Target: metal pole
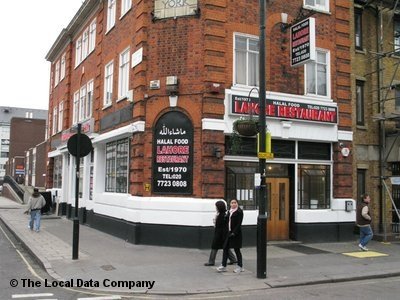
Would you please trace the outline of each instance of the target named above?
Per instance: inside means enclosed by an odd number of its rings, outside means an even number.
[[[267,217],[265,213],[266,209],[266,162],[265,158],[259,158],[259,172],[261,175],[261,181],[258,195],[259,203],[259,212],[257,222],[257,278],[266,278],[266,258],[267,252],[266,247],[267,221]],[[266,89],[265,83],[266,79],[265,72],[265,27],[266,5],[265,0],[259,0],[260,10],[260,26],[259,49],[259,105],[260,111],[259,116],[260,132],[260,139],[259,152],[266,152],[266,124],[265,111]]]
[[[75,188],[75,211],[73,221],[73,240],[72,259],[74,260],[78,259],[79,239],[79,220],[78,216],[79,204],[78,202],[79,198],[79,185],[80,157],[80,145],[81,129],[81,125],[82,124],[78,123],[77,132],[76,159],[76,176],[75,183],[76,181]]]

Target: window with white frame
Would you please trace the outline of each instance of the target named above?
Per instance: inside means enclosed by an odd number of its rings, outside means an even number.
[[[64,53],[61,58],[60,75],[60,81],[64,79],[65,78],[66,68],[66,54]]]
[[[132,4],[132,0],[121,0],[121,17],[131,8]]]
[[[316,50],[316,61],[309,62],[305,65],[306,73],[306,94],[312,95],[329,97],[330,95],[329,87],[330,69],[329,65],[330,63],[330,59],[329,52],[324,50]]]
[[[304,0],[304,6],[307,8],[314,9],[322,11],[329,11],[329,0]]]
[[[79,121],[81,121],[85,119],[85,112],[86,96],[86,85],[84,86],[82,86],[80,90],[79,108]]]
[[[111,142],[106,144],[106,171],[105,190],[106,192],[123,193],[128,193],[129,155],[129,139],[125,138],[120,140]]]
[[[75,66],[77,66],[81,63],[82,59],[82,37],[79,37],[76,42],[76,46],[75,61]]]
[[[63,114],[64,111],[63,106],[63,102],[60,102],[58,108],[58,131],[62,131],[63,129],[63,117],[64,119]]]
[[[79,91],[78,91],[74,93],[73,110],[73,124],[76,124],[78,122],[79,118]]]
[[[58,108],[57,106],[53,108],[53,122],[52,133],[53,135],[57,133],[58,132],[57,128],[58,130]]]
[[[92,79],[87,85],[87,91],[85,109],[85,119],[87,119],[91,118],[92,114],[93,96],[93,87],[94,83]]]
[[[90,25],[89,28],[89,53],[93,51],[95,49],[96,37],[96,19],[94,19]]]
[[[253,37],[241,35],[236,34],[234,38],[235,39],[234,46],[235,59],[234,66],[234,76],[235,84],[240,85],[255,86],[259,86],[259,72],[258,68],[259,54],[259,41],[257,37]]]
[[[129,70],[130,52],[129,48],[120,54],[119,61],[119,75],[118,73],[119,78],[118,83],[118,98],[120,99],[126,97],[128,93],[129,85]]]
[[[112,60],[111,62],[106,65],[105,68],[104,90],[104,94],[103,105],[106,106],[110,105],[112,103],[113,87],[113,71],[114,65]]]
[[[83,85],[78,91],[74,93],[73,116],[73,124],[89,119],[92,115],[93,93],[94,81],[90,80],[87,84]]]
[[[108,0],[107,13],[107,23],[106,32],[110,30],[115,25],[116,11],[116,0]]]
[[[82,59],[86,58],[88,56],[89,48],[89,28],[88,28],[83,32],[82,39]]]
[[[62,156],[56,156],[55,158],[54,156],[53,174],[53,188],[62,188]]]
[[[81,36],[76,40],[76,44],[75,49],[76,47],[75,60],[75,67],[79,65],[82,61],[88,57],[91,52],[94,51],[95,47],[96,31],[96,19],[94,19],[90,24],[89,26],[85,28]]]
[[[55,65],[55,71],[54,86],[57,86],[59,82],[60,78],[60,61],[58,60]]]

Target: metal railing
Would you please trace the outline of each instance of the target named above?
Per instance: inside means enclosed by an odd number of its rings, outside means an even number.
[[[24,194],[25,192],[19,185],[11,176],[7,175],[4,178],[4,183],[9,185],[9,186],[18,196],[23,203],[24,198]]]

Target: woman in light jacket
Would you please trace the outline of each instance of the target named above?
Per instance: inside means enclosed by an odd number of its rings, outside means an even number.
[[[242,256],[240,249],[242,246],[242,232],[241,227],[243,219],[243,213],[242,209],[238,205],[237,199],[233,199],[230,203],[230,209],[227,215],[228,227],[228,236],[225,242],[223,250],[223,258],[221,266],[217,268],[218,272],[226,272],[226,268],[228,255],[228,249],[233,248],[237,258],[237,266],[234,270],[235,273],[239,273],[243,271],[243,267]]]
[[[215,203],[216,211],[216,215],[214,221],[214,233],[209,260],[208,262],[203,265],[208,266],[215,266],[215,260],[218,250],[218,249],[222,249],[227,236],[228,231],[228,227],[226,221],[226,203],[220,200]],[[230,261],[230,265],[236,263],[236,259],[234,255],[230,249],[229,249],[228,253],[228,257]]]

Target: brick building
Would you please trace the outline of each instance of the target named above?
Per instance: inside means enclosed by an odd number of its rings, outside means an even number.
[[[249,2],[218,0],[156,1],[101,1],[87,0],[54,43],[45,58],[51,62],[51,85],[49,109],[49,142],[48,187],[55,191],[69,216],[74,209],[74,158],[68,154],[66,144],[79,122],[92,141],[95,150],[81,162],[79,201],[81,221],[136,243],[194,247],[209,247],[213,226],[214,204],[217,199],[237,199],[245,211],[244,228],[245,244],[255,244],[257,213],[255,176],[258,166],[255,137],[239,137],[233,133],[233,121],[259,113],[257,99],[259,43],[258,1]],[[352,238],[355,214],[353,210],[345,211],[346,200],[352,203],[352,156],[341,148],[352,149],[350,37],[350,3],[346,1],[326,1],[293,0],[268,2],[266,21],[266,53],[267,125],[272,137],[272,148],[275,158],[267,164],[268,216],[268,238],[272,240],[340,240]],[[313,13],[308,25],[311,32],[315,21],[316,50],[310,55],[317,59],[292,68],[290,62],[290,29],[282,25],[281,13],[287,13],[292,24]]]
[[[46,119],[21,118],[15,117],[11,119],[10,126],[10,135],[9,156],[6,165],[6,174],[14,178],[20,184],[24,183],[25,175],[25,152],[36,145],[45,141],[46,125]],[[46,160],[42,160],[43,165]]]
[[[355,101],[353,116],[354,140],[354,156],[353,173],[358,175],[353,178],[354,191],[353,197],[360,200],[362,193],[369,193],[372,199],[373,225],[375,236],[387,239],[395,233],[399,233],[399,218],[393,210],[393,205],[390,199],[392,195],[396,207],[400,208],[400,185],[391,183],[390,176],[400,176],[399,136],[400,84],[400,73],[398,69],[400,42],[400,7],[396,1],[372,1],[354,0],[352,15],[354,16],[352,30],[353,41],[352,56],[352,73],[353,97]]]

